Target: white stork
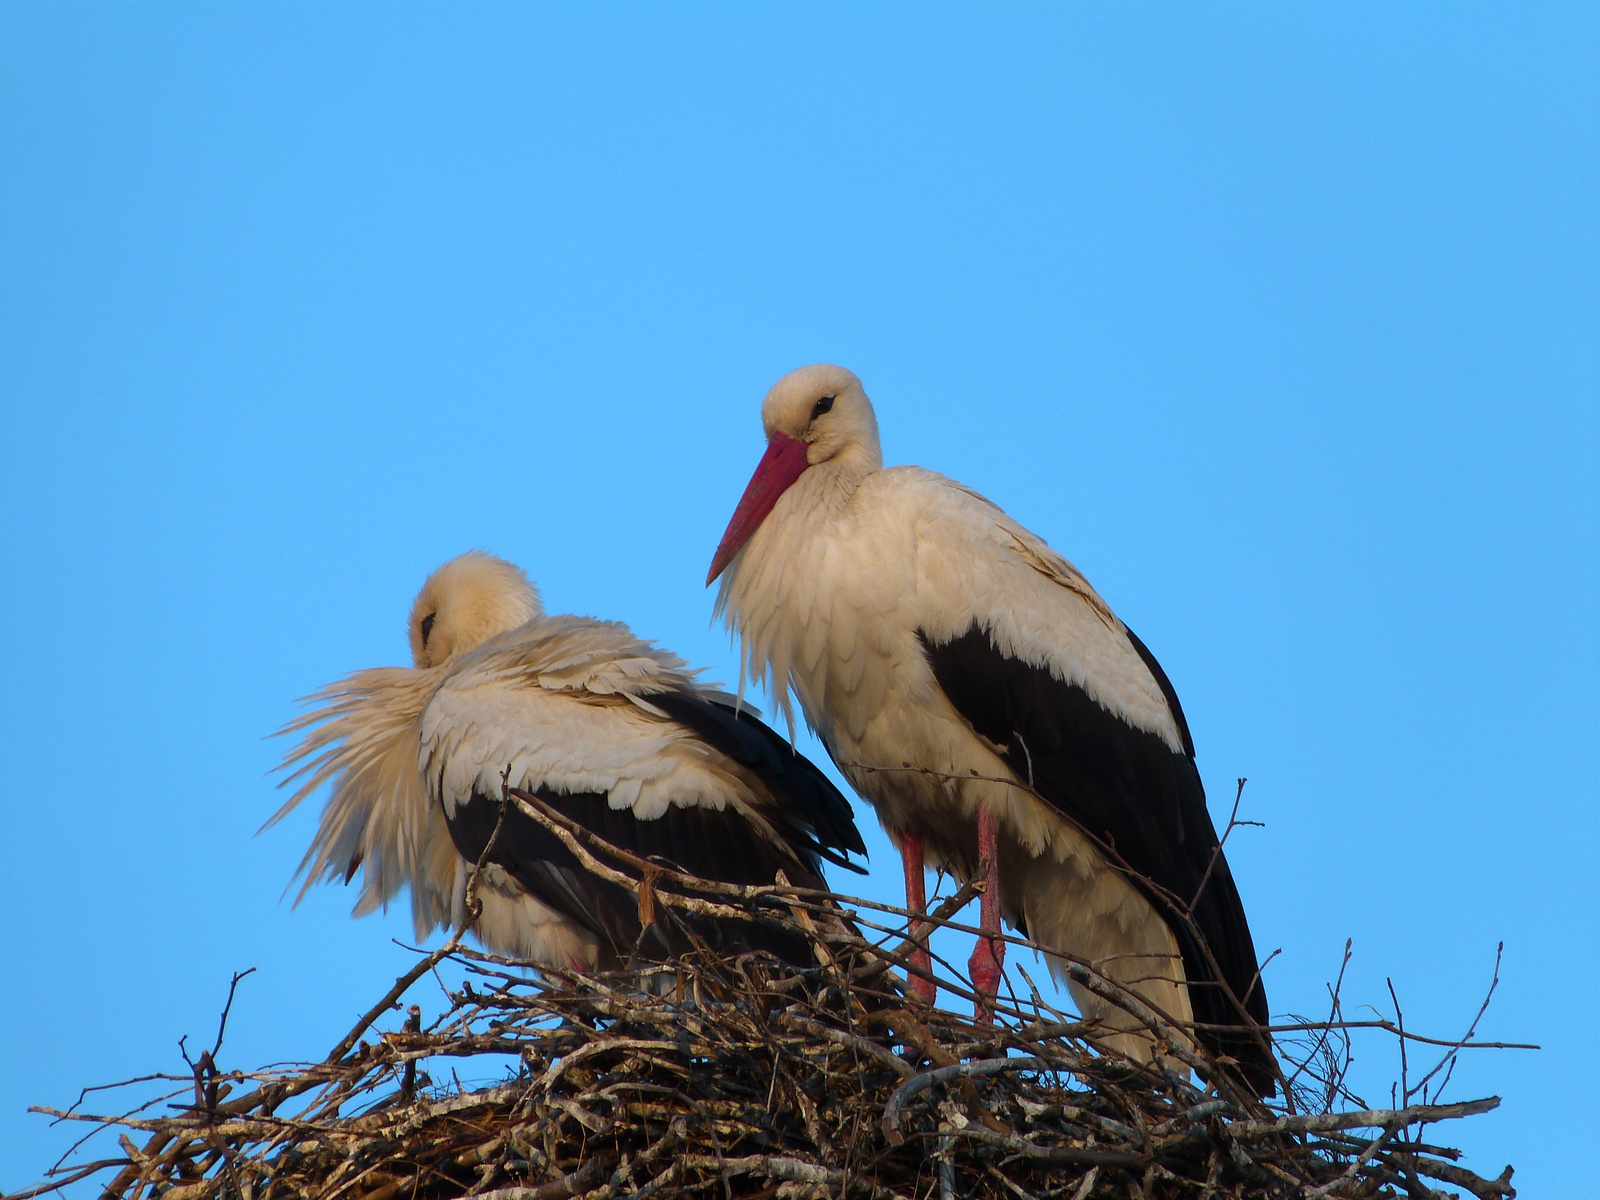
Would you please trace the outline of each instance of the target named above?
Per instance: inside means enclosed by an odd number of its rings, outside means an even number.
[[[819,770],[732,698],[703,688],[678,658],[637,638],[621,623],[543,614],[536,592],[516,567],[486,554],[470,552],[433,573],[413,605],[409,627],[414,667],[359,671],[310,698],[322,703],[283,730],[310,732],[284,759],[300,786],[269,826],[330,778],[334,786],[312,845],[301,865],[307,883],[364,874],[356,916],[378,909],[409,885],[417,936],[465,920],[467,880],[498,825],[502,776],[619,848],[709,879],[742,884],[770,884],[780,869],[795,886],[822,887],[821,858],[849,865],[842,852],[866,853],[847,801]],[[557,837],[520,809],[509,808],[479,880],[482,911],[473,932],[492,952],[582,970],[673,956],[699,942],[726,952],[760,947],[796,963],[810,964],[810,948],[797,936],[750,922],[663,918],[642,927],[636,893],[592,875]]]
[[[747,672],[768,685],[787,716],[790,689],[839,768],[872,804],[904,859],[909,908],[922,911],[924,864],[985,881],[980,928],[998,934],[1001,916],[1041,947],[1087,959],[1180,1022],[1200,1022],[1199,1041],[1238,1060],[1247,1083],[1265,1095],[1273,1089],[1270,1053],[1246,1020],[1265,1025],[1268,1011],[1245,913],[1207,810],[1187,725],[1171,684],[1155,659],[1072,565],[982,496],[942,476],[912,466],[883,469],[876,417],[857,377],[840,367],[819,364],[795,371],[772,387],[761,410],[768,445],[714,556],[706,583],[723,576],[716,608],[742,642]],[[1126,1015],[1068,980],[1081,1010],[1119,1032],[1106,1040],[1124,1052],[1148,1059],[1154,1050]],[[999,983],[1005,944],[980,936],[970,965],[981,1017]]]

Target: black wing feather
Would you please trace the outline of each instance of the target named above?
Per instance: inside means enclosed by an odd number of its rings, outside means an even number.
[[[844,856],[851,852],[864,856],[867,852],[848,800],[820,769],[750,711],[690,693],[670,692],[646,696],[647,701],[693,732],[718,751],[758,774],[780,801],[788,801],[787,811],[773,815],[774,825],[787,837],[796,852],[814,854],[859,873],[863,871]]]
[[[767,923],[709,919],[679,912],[660,913],[647,932],[640,924],[637,893],[591,874],[559,837],[514,805],[507,813],[488,860],[502,867],[535,898],[590,930],[608,952],[610,963],[625,963],[637,954],[656,961],[690,951],[698,942],[722,954],[761,948],[794,965],[813,966],[813,953],[803,937]],[[535,793],[560,813],[617,848],[706,879],[742,885],[770,884],[779,868],[798,886],[825,886],[810,866],[784,852],[733,808],[670,807],[660,817],[641,821],[629,808],[612,808],[606,795],[598,793],[557,793],[541,787]],[[500,818],[499,800],[477,792],[446,818],[456,850],[470,862],[479,860]]]
[[[1198,939],[1203,939],[1229,988],[1256,1024],[1267,1025],[1268,1008],[1245,912],[1208,811],[1187,728],[1170,681],[1141,642],[1128,635],[1168,699],[1188,753],[1176,754],[1158,735],[1135,727],[1102,706],[1079,687],[1000,651],[987,631],[975,624],[954,640],[936,643],[919,633],[937,682],[958,712],[1000,751],[1021,778],[1031,779],[1037,792],[1092,837],[1109,847],[1131,870],[1130,877],[1177,934],[1197,1023],[1241,1026],[1241,1033],[1198,1033],[1203,1045],[1237,1059],[1247,1082],[1265,1096],[1273,1091],[1274,1067],[1223,990],[1213,984],[1218,976]],[[1180,905],[1193,904],[1193,927],[1174,909],[1173,898]]]

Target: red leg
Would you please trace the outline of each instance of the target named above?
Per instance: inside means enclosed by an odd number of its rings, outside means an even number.
[[[969,974],[977,996],[975,1019],[979,1024],[993,1024],[993,1000],[997,995],[1004,962],[1005,944],[996,937],[1000,932],[999,880],[997,856],[997,821],[987,805],[980,805],[978,814],[979,866],[985,885],[980,902],[980,935],[969,962]]]
[[[921,838],[913,834],[904,833],[899,837],[905,878],[906,907],[914,913],[926,913],[924,850]],[[926,978],[914,972],[908,974],[908,985],[914,999],[930,1005],[937,1001],[937,985],[933,982],[931,956],[926,948],[911,951],[910,960],[915,970],[927,973]],[[922,934],[926,929],[925,923],[913,921],[911,933],[915,936]]]

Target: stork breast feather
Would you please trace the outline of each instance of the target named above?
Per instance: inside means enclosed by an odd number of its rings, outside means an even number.
[[[805,673],[825,672],[824,655],[832,646],[829,598],[816,589],[802,599],[806,610],[802,618],[802,635],[795,666]]]
[[[836,592],[833,599],[830,622],[834,652],[833,685],[846,695],[854,694],[859,688],[868,655],[858,652],[858,612],[845,594]]]

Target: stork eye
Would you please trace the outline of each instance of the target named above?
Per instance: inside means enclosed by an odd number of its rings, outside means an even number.
[[[834,396],[824,396],[817,401],[814,406],[810,418],[814,420],[818,417],[831,411],[835,398]]]
[[[430,613],[421,620],[420,625],[421,637],[424,648],[426,646],[436,619],[436,613]]]

